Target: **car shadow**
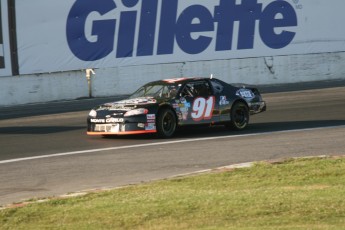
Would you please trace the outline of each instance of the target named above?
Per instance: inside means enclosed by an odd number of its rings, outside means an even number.
[[[36,134],[38,135],[56,133],[65,132],[77,130],[81,130],[80,129],[84,130],[87,129],[83,126],[17,126],[11,127],[0,127],[0,134],[10,135],[17,134]]]
[[[171,139],[192,138],[196,138],[231,135],[237,135],[261,133],[265,133],[281,131],[296,130],[317,128],[339,126],[345,125],[345,120],[316,120],[312,121],[298,121],[276,122],[272,122],[252,123],[244,131],[238,131],[230,130],[221,125],[211,126],[192,126],[179,128],[175,134]],[[40,135],[45,134],[58,133],[79,130],[83,133],[87,132],[85,126],[16,126],[13,127],[0,127],[0,134],[8,135],[19,134],[35,134]],[[154,134],[144,134],[142,135],[129,135],[107,136],[102,138],[109,139],[123,139],[142,140],[163,139]],[[99,138],[99,136],[95,136],[94,138]]]
[[[280,122],[276,122],[254,123],[249,125],[245,130],[241,131],[229,130],[223,126],[203,127],[193,127],[189,129],[185,128],[179,130],[174,137],[177,138],[197,138],[217,136],[236,135],[241,135],[261,133],[266,133],[284,131],[309,129],[327,127],[345,126],[345,120],[317,120],[313,121],[296,121]]]
[[[275,122],[251,123],[245,130],[241,131],[230,130],[221,125],[211,126],[195,126],[183,127],[178,129],[173,137],[169,139],[161,138],[154,134],[132,135],[107,136],[106,139],[121,139],[144,140],[150,140],[154,139],[159,140],[167,140],[186,139],[202,138],[218,136],[237,135],[241,135],[261,133],[266,133],[283,131],[296,130],[310,129],[317,128],[339,126],[345,126],[345,120],[317,120],[313,121],[297,121]]]
[[[309,129],[322,128],[329,127],[344,126],[345,124],[345,120],[316,120],[312,121],[296,121],[278,122],[256,123],[250,124],[247,131],[254,132],[272,132],[283,131],[296,130]]]

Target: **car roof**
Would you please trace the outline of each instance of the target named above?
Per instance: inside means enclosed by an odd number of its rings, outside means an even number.
[[[153,84],[172,84],[174,85],[179,84],[183,84],[194,81],[203,80],[207,81],[210,80],[216,80],[223,83],[223,84],[227,84],[226,83],[216,78],[212,78],[198,77],[183,77],[181,78],[175,78],[165,79],[154,81],[147,83],[148,85]]]
[[[176,78],[164,79],[157,82],[172,83],[182,83],[198,80],[208,80],[208,78],[196,77],[184,77],[180,78]]]

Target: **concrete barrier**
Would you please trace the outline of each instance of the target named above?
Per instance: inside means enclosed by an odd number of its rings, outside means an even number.
[[[345,52],[340,52],[336,53],[326,53],[302,55],[251,58],[223,60],[217,60],[163,64],[155,65],[129,66],[104,69],[95,69],[96,75],[92,76],[92,96],[97,97],[112,96],[128,94],[132,92],[145,83],[155,80],[176,77],[192,77],[196,76],[207,77],[211,74],[218,78],[231,83],[244,83],[257,85],[278,84],[317,81],[328,80],[345,79]],[[75,71],[30,75],[24,75],[12,77],[0,77],[0,106],[6,106],[62,100],[71,100],[79,98],[88,97],[88,87],[85,72],[81,71]]]

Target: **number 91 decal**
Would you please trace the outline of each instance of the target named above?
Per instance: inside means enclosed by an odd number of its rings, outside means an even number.
[[[215,102],[215,98],[216,97],[212,96],[207,99],[200,97],[196,98],[193,103],[191,116],[194,121],[208,120],[212,118],[212,114],[214,109]]]

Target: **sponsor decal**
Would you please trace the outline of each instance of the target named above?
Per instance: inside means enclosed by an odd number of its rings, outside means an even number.
[[[156,119],[156,115],[154,114],[147,114],[147,120],[155,120]]]
[[[147,123],[155,123],[157,121],[153,120],[147,120]]]
[[[145,130],[156,130],[156,126],[155,123],[149,123],[145,124]]]
[[[191,107],[191,104],[188,102],[187,101],[184,97],[181,97],[180,100],[177,100],[178,103],[177,104],[173,104],[173,107],[177,110],[175,111],[180,112],[180,116],[179,119],[186,120],[188,119],[189,108]]]
[[[236,95],[241,97],[245,99],[253,99],[255,96],[253,92],[251,90],[247,89],[241,89],[237,91],[236,94]]]
[[[215,1],[215,5],[203,5],[197,1],[193,4],[185,4],[185,1],[173,0],[124,0],[120,1],[108,0],[76,0],[72,6],[67,18],[66,29],[66,36],[69,48],[78,59],[85,61],[98,61],[110,55],[116,58],[123,58],[162,55],[172,55],[177,50],[186,54],[200,54],[209,48],[217,52],[254,49],[259,39],[267,47],[271,49],[281,49],[289,45],[293,40],[296,34],[294,30],[298,23],[296,11],[293,5],[284,0],[267,0],[268,4],[263,4],[255,0],[221,0]],[[234,23],[239,25],[238,32],[234,32]],[[237,40],[237,44],[232,43]]]
[[[181,107],[180,110],[182,113],[188,113],[189,109],[186,107]]]
[[[120,123],[124,122],[124,119],[122,118],[109,118],[105,119],[90,119],[90,122],[93,123]]]
[[[175,108],[179,108],[179,104],[178,103],[174,103],[172,104],[173,108],[177,109]]]
[[[183,121],[183,116],[181,112],[177,112],[178,119],[181,121],[182,119]]]
[[[140,128],[144,128],[145,126],[145,124],[143,123],[138,123],[137,127],[138,126]]]
[[[120,123],[124,122],[124,119],[122,118],[108,118],[107,120],[106,118],[106,123]]]
[[[220,96],[219,106],[220,105],[227,105],[231,102],[228,101],[226,96]]]
[[[93,123],[105,123],[105,119],[90,119],[90,122]]]

